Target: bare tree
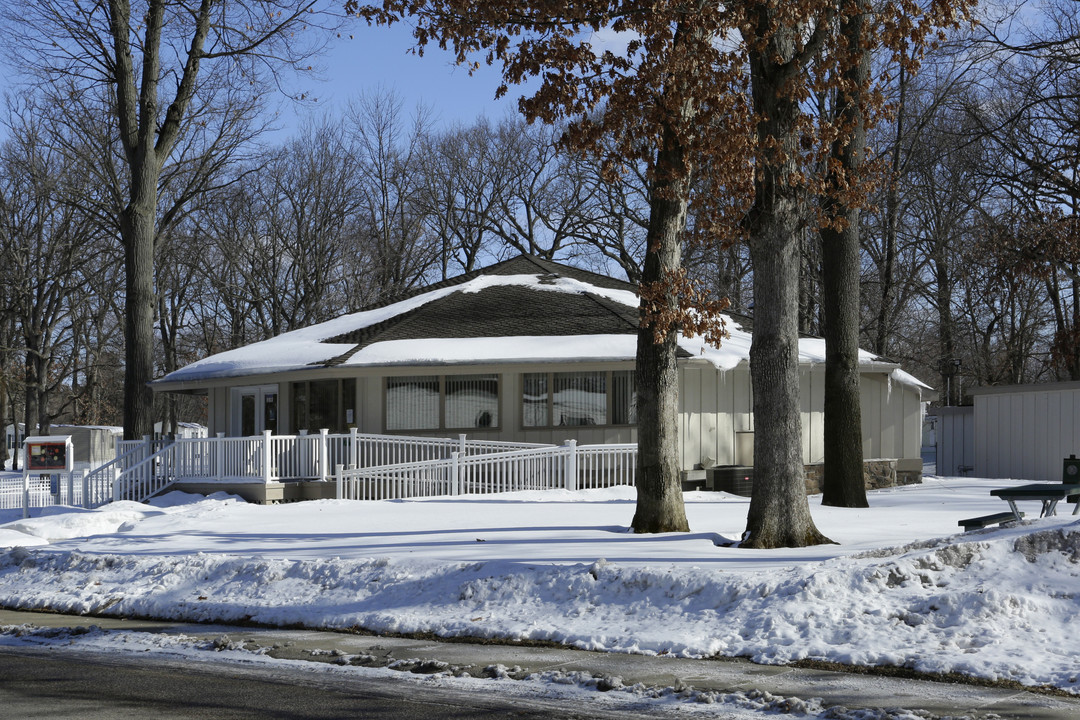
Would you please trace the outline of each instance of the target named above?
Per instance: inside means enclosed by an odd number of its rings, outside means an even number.
[[[450,192],[440,184],[445,178],[437,176],[429,158],[432,120],[428,109],[418,106],[410,116],[405,113],[401,99],[392,93],[379,91],[361,96],[351,104],[349,114],[351,145],[359,171],[358,184],[356,188],[361,249],[366,269],[363,273],[366,301],[390,299],[416,285],[436,262],[438,249],[431,225],[432,208],[437,206],[431,193]]]
[[[64,146],[47,121],[48,111],[31,103],[9,107],[8,127],[11,135],[0,150],[0,193],[3,197],[0,231],[5,237],[12,309],[20,335],[24,364],[24,414],[26,427],[47,434],[51,422],[73,400],[65,382],[76,373],[77,354],[73,352],[75,319],[87,308],[81,301],[89,285],[87,277],[108,263],[108,239],[92,214],[84,212],[78,199],[93,192],[87,166],[64,152]],[[56,391],[65,388],[63,401]]]
[[[347,309],[353,272],[357,271],[357,259],[362,251],[357,215],[360,210],[359,186],[364,181],[364,169],[354,155],[344,128],[325,120],[303,129],[300,135],[282,148],[260,172],[257,184],[265,222],[263,242],[273,248],[280,269],[262,282],[274,277],[272,324],[268,329],[272,335],[326,320]]]
[[[560,151],[558,145],[559,127],[539,123],[529,124],[520,119],[506,118],[497,126],[494,140],[499,145],[494,155],[508,165],[509,172],[498,200],[498,213],[491,230],[509,247],[519,252],[550,259],[576,254],[571,245],[590,242],[595,218],[594,186],[588,182],[580,156]]]
[[[518,160],[511,144],[499,142],[499,129],[485,118],[479,118],[473,125],[454,127],[432,138],[426,150],[424,158],[426,186],[422,188],[422,200],[430,228],[437,238],[443,279],[448,276],[451,264],[466,272],[476,269],[485,255],[498,256],[498,239],[510,237],[520,241],[510,228],[503,229],[502,222],[510,211],[508,195]]]
[[[147,384],[153,378],[154,245],[158,230],[161,174],[202,105],[204,87],[228,87],[231,92],[258,95],[282,68],[303,67],[316,46],[301,44],[312,35],[300,32],[312,22],[317,0],[265,0],[257,2],[162,0],[119,0],[77,5],[59,0],[18,0],[5,7],[8,48],[26,67],[35,68],[44,82],[64,82],[66,90],[83,91],[107,87],[111,132],[122,148],[124,172],[116,178],[124,192],[117,217],[125,253],[125,437],[136,438],[152,430],[152,393]]]

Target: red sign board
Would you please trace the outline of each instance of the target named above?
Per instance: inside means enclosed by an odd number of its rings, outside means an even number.
[[[26,470],[33,471],[57,470],[62,471],[68,469],[67,458],[67,442],[61,441],[59,442],[32,442],[27,444],[27,461]]]

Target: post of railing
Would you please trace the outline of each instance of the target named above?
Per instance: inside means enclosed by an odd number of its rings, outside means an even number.
[[[26,467],[26,463],[24,460],[22,480],[22,504],[23,514],[22,516],[24,519],[29,518],[30,494],[29,473]]]
[[[566,490],[577,491],[577,441],[574,439],[569,439],[564,443],[567,449],[566,466]]]
[[[462,433],[463,434],[459,434],[458,452],[463,458],[466,454],[466,434]]]
[[[112,490],[113,502],[116,502],[120,500],[120,492],[121,478],[119,474],[113,479],[112,486]]]
[[[328,435],[328,429],[320,428],[319,451],[319,481],[326,482],[328,478],[329,470]]]
[[[224,476],[224,465],[225,443],[224,439],[225,435],[223,432],[216,433],[215,452],[215,462],[214,479],[220,481]]]
[[[299,430],[297,442],[299,447],[299,471],[302,477],[306,477],[309,470],[308,455],[307,430]]]
[[[350,429],[350,439],[349,462],[350,467],[354,469],[359,467],[359,452],[358,429],[354,427]]]
[[[84,473],[82,476],[82,507],[86,509],[91,509],[92,505],[92,501],[90,489],[90,480],[89,480],[91,473]]]
[[[341,464],[336,464],[336,498],[340,500],[344,499],[344,481],[343,476],[344,466]]]
[[[459,459],[461,456],[459,452],[451,452],[451,495],[456,496],[460,494],[460,483],[459,479],[460,467],[460,463]]]
[[[271,480],[272,472],[272,455],[271,434],[271,430],[264,430],[263,435],[262,457],[263,461],[263,481],[268,484]]]

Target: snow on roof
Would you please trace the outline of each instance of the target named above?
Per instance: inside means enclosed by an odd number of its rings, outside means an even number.
[[[493,337],[463,337],[460,326],[455,337],[426,337],[379,340],[378,335],[360,344],[343,336],[404,318],[408,314],[457,293],[471,295],[495,288],[512,288],[529,292],[592,296],[635,310],[638,305],[638,294],[549,273],[524,274],[480,274],[464,281],[420,292],[398,302],[350,314],[200,360],[158,379],[158,384],[191,382],[293,371],[317,366],[336,365],[355,367],[460,364],[489,362],[602,361],[633,361],[636,354],[636,335],[628,324],[625,333],[562,334],[510,334]],[[724,316],[729,336],[718,349],[709,345],[701,338],[679,336],[680,347],[690,356],[703,359],[719,369],[730,369],[748,360],[752,334],[730,316]],[[892,363],[860,350],[860,363],[880,366],[883,372],[896,372],[894,380],[919,387],[927,387]],[[799,342],[800,363],[823,363],[825,359],[824,339],[802,337]],[[539,317],[549,311],[542,296],[525,300],[529,312]],[[527,330],[524,322],[516,329]]]

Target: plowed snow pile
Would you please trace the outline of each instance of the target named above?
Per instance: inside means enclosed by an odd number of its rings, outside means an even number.
[[[745,518],[745,500],[709,494],[688,495],[693,534],[636,537],[624,529],[633,507],[623,490],[549,496],[515,494],[457,503],[448,500],[404,503],[309,502],[291,506],[257,507],[222,498],[189,502],[175,494],[159,507],[116,504],[96,512],[72,511],[0,526],[11,549],[0,551],[0,605],[108,615],[337,628],[359,627],[386,632],[550,640],[588,649],[695,656],[744,655],[768,664],[811,658],[863,665],[896,665],[929,672],[949,672],[1080,691],[1080,642],[1080,521],[1066,514],[999,530],[941,536],[938,514],[955,519],[978,512],[987,490],[957,479],[872,496],[870,511],[840,511],[812,505],[819,527],[842,545],[764,553],[723,546]],[[89,531],[102,535],[78,537],[79,517]]]

